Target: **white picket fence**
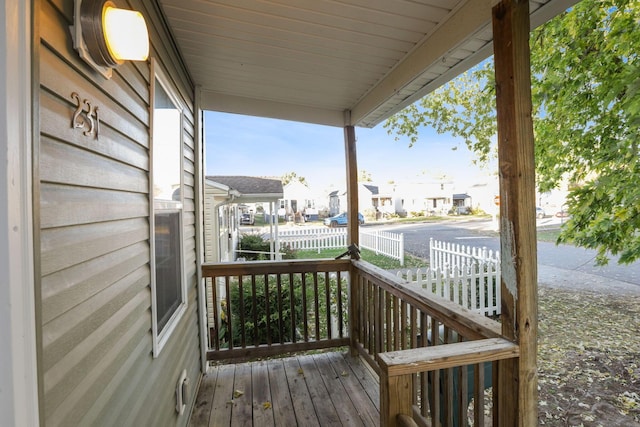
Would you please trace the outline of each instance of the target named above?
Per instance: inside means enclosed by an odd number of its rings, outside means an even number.
[[[326,249],[347,248],[347,230],[343,228],[313,227],[296,227],[292,229],[284,229],[278,230],[278,237],[281,245],[287,245],[294,250],[315,250],[319,253],[322,250]],[[401,265],[404,265],[404,236],[400,234],[374,230],[370,231],[361,229],[359,235],[360,247],[371,250],[379,254],[395,259],[399,260]]]
[[[421,287],[434,294],[447,299],[471,310],[490,316],[500,314],[500,277],[499,264],[490,261],[485,263],[469,264],[457,267],[442,269],[434,269],[428,268],[397,271],[397,276],[403,278],[409,282]]]
[[[430,239],[430,268],[398,271],[397,275],[402,278],[427,290],[432,293],[457,303],[462,306],[486,315],[491,316],[500,314],[500,261],[499,252],[481,248],[449,243]]]
[[[429,246],[430,250],[430,266],[433,270],[437,268],[442,269],[446,268],[461,267],[465,265],[481,263],[488,261],[500,263],[500,257],[499,251],[488,250],[486,247],[476,247],[435,240],[430,238]]]
[[[377,254],[381,254],[399,260],[401,266],[404,266],[404,235],[401,234],[376,230],[371,231],[367,230],[360,230],[359,240],[361,247],[374,251]]]

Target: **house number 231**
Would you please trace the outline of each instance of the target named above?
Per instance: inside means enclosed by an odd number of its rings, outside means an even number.
[[[93,135],[95,139],[99,139],[100,124],[98,107],[91,104],[87,99],[81,100],[80,96],[75,92],[72,92],[71,97],[76,103],[76,108],[74,112],[71,124],[71,127],[75,129],[82,129],[85,136],[89,136]]]

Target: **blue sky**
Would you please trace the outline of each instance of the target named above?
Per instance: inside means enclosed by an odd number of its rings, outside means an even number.
[[[345,187],[345,162],[343,129],[331,127],[221,113],[205,112],[206,175],[281,176],[289,172],[305,177],[312,188],[316,190]],[[472,164],[473,154],[469,152],[463,141],[425,129],[420,132],[420,140],[410,149],[408,138],[397,141],[380,124],[374,129],[356,128],[358,168],[370,172],[373,182],[380,185],[392,180],[396,182],[428,182],[443,174],[450,178],[456,185],[456,190],[464,192],[467,186],[481,180],[487,173]]]

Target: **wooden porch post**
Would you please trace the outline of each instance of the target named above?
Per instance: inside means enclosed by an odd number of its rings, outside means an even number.
[[[347,198],[348,224],[348,232],[347,241],[348,245],[353,243],[359,246],[358,199],[358,178],[356,148],[356,140],[354,126],[350,125],[344,127],[346,164]]]
[[[536,246],[534,148],[532,114],[529,41],[529,0],[502,0],[492,8],[497,107],[500,190],[500,220],[502,277],[501,281],[502,299],[502,333],[520,345],[520,359],[500,362],[498,374],[499,396],[499,407],[497,411],[500,426],[537,426],[537,368],[536,364],[537,344],[537,263]]]
[[[346,165],[347,203],[348,216],[347,245],[354,244],[359,245],[358,199],[357,172],[356,143],[355,131],[353,125],[345,125],[344,130]],[[360,308],[358,304],[359,299],[360,282],[352,268],[350,276],[349,330],[349,335],[351,342],[350,351],[352,356],[356,356],[358,352],[356,344],[360,338],[359,333],[359,316]],[[345,113],[345,123],[350,123],[349,113]]]

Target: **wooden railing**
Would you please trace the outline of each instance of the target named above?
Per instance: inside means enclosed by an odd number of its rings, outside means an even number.
[[[348,346],[370,364],[380,377],[381,426],[418,425],[465,426],[470,415],[474,426],[485,426],[484,404],[494,407],[492,425],[498,425],[498,393],[496,389],[501,360],[519,357],[519,347],[501,336],[499,323],[428,292],[366,262],[350,260],[293,260],[295,261],[210,264],[202,266],[211,298],[210,339],[209,360],[235,360],[283,354],[290,352]],[[492,394],[485,390],[493,385]]]
[[[420,425],[465,426],[470,412],[469,403],[473,399],[473,426],[483,426],[485,403],[488,399],[485,389],[493,385],[493,408],[498,407],[496,387],[499,360],[518,357],[518,345],[501,337],[499,323],[407,283],[392,274],[362,261],[353,261],[354,267],[351,286],[351,346],[379,373],[381,393],[381,426],[405,425],[409,416]],[[493,424],[497,425],[497,412],[493,410]]]
[[[209,360],[218,360],[262,357],[290,352],[345,346],[349,344],[347,318],[348,314],[349,271],[351,267],[350,260],[293,260],[295,261],[207,264],[202,266],[203,276],[207,281],[208,293],[212,299],[208,304],[212,312],[209,318],[209,350],[207,354]]]

